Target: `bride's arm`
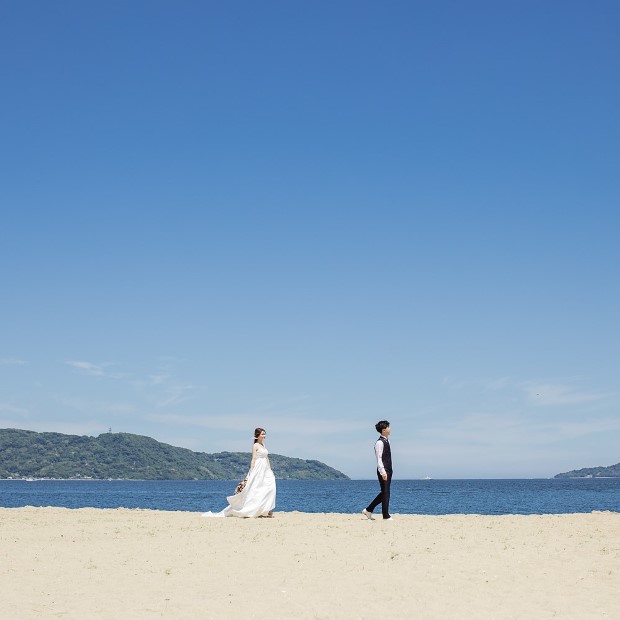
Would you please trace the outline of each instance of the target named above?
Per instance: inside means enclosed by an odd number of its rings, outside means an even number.
[[[252,457],[250,466],[249,471],[251,471],[254,465],[257,451],[258,449],[258,442],[254,444],[253,443],[252,452]]]

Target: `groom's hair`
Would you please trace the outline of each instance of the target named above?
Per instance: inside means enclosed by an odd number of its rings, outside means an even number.
[[[385,420],[380,420],[375,426],[377,432],[381,434],[382,431],[390,426],[390,425],[389,421]]]

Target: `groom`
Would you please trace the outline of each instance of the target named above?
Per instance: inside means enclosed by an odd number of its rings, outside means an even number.
[[[369,519],[374,519],[372,514],[374,509],[380,504],[382,505],[382,514],[384,520],[391,520],[392,518],[389,513],[390,488],[392,475],[392,470],[391,451],[390,444],[388,439],[391,431],[389,422],[386,420],[381,420],[374,426],[380,435],[375,444],[375,453],[377,464],[377,474],[380,486],[380,492],[370,504],[361,512]]]

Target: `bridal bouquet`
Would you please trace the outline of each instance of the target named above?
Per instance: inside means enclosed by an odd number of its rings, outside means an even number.
[[[246,477],[237,485],[235,489],[234,494],[235,495],[241,492],[245,487],[247,483],[247,477]]]

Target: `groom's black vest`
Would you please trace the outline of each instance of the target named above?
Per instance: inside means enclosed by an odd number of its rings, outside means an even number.
[[[388,474],[392,474],[393,472],[392,468],[391,451],[390,444],[388,440],[381,435],[378,440],[383,442],[383,450],[382,461],[385,469]]]

